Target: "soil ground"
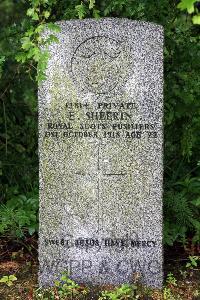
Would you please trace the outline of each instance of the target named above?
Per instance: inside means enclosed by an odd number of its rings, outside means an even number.
[[[33,300],[32,295],[33,289],[38,289],[37,276],[38,271],[37,248],[37,237],[26,238],[23,242],[19,240],[8,239],[7,237],[1,237],[0,242],[0,278],[5,275],[15,274],[17,279],[10,288],[6,284],[0,283],[0,300]],[[200,252],[198,247],[190,245],[186,248],[178,244],[172,247],[165,247],[164,252],[164,267],[165,279],[167,274],[171,272],[177,280],[177,286],[170,286],[175,293],[181,297],[176,299],[190,300],[200,299],[200,271],[199,267],[193,267],[193,269],[186,268],[186,264],[188,261],[188,255],[199,255]],[[145,297],[140,299],[150,299],[159,300],[163,299],[160,292],[155,290],[151,298]],[[97,294],[97,289],[91,289],[91,293],[87,300],[95,299],[95,294]]]

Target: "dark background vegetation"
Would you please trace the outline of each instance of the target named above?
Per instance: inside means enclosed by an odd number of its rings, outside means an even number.
[[[164,26],[165,36],[164,59],[164,76],[165,80],[164,89],[164,188],[164,243],[171,246],[176,241],[185,244],[189,242],[198,243],[200,239],[200,216],[199,212],[200,202],[200,99],[200,26],[192,23],[192,17],[199,14],[199,2],[193,1],[193,9],[189,10],[190,14],[185,9],[190,1],[186,0],[182,1],[182,10],[176,7],[180,1],[168,0],[104,0],[89,1],[55,0],[0,0],[0,127],[0,152],[1,156],[0,167],[0,199],[1,203],[0,216],[0,234],[7,237],[20,239],[38,232],[38,196],[37,109],[37,83],[43,78],[48,54],[40,52],[39,47],[42,42],[39,35],[46,22],[52,29],[57,30],[52,24],[56,21],[76,18],[95,17],[125,17],[130,19],[154,22]],[[52,36],[49,42],[55,38]]]

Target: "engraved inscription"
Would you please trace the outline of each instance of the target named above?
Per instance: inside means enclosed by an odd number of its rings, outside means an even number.
[[[88,39],[81,43],[76,49],[72,58],[71,63],[72,71],[75,80],[78,84],[82,90],[89,91],[96,94],[106,94],[112,91],[119,85],[122,83],[126,76],[129,68],[130,67],[128,46],[121,42],[116,40],[109,37],[103,36],[96,36]]]

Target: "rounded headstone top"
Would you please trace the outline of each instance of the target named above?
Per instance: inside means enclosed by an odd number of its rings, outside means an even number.
[[[124,18],[104,17],[99,19],[89,18],[83,19],[81,20],[77,19],[65,20],[61,21],[57,21],[56,24],[63,26],[70,24],[75,24],[79,23],[80,25],[93,24],[101,24],[108,25],[114,23],[112,24],[123,26],[123,25],[127,26],[131,26],[131,27],[135,26],[139,26],[144,27],[151,28],[155,30],[163,31],[163,26],[159,24],[151,22],[144,21],[138,20],[133,20],[125,18]]]

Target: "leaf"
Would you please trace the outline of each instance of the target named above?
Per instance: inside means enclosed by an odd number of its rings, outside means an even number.
[[[191,263],[187,263],[186,266],[186,268],[189,268],[191,265]]]
[[[29,227],[28,230],[29,234],[32,235],[33,235],[34,232],[35,234],[35,227]]]
[[[199,207],[200,205],[200,197],[196,199],[191,201],[191,203],[197,207]]]
[[[34,35],[35,30],[33,26],[32,26],[25,32],[25,36],[30,37]]]
[[[35,9],[34,11],[34,8],[30,8],[27,10],[27,14],[26,12],[27,16],[28,16],[32,17],[34,13]]]
[[[19,195],[19,200],[20,198],[23,202],[27,200],[27,199],[26,195],[22,194]]]
[[[196,229],[200,231],[200,222],[198,220],[192,219],[194,220],[191,220],[192,225],[193,224]]]
[[[48,29],[52,30],[56,32],[60,32],[61,30],[60,26],[51,22],[51,23],[46,24]]]
[[[9,287],[13,285],[12,281],[8,281],[7,283],[7,287],[8,285]]]
[[[200,15],[196,15],[194,16],[193,16],[192,20],[193,24],[195,24],[200,25]]]
[[[37,21],[38,19],[39,21],[39,16],[37,12],[36,12],[34,8],[29,8],[27,11],[27,15],[32,18],[32,19]]]
[[[15,56],[16,61],[19,62],[25,63],[27,55],[26,57],[26,53],[22,52],[19,53],[18,52]]]
[[[195,0],[181,0],[181,2],[176,6],[181,10],[185,10],[186,8],[189,14],[190,12],[190,14],[194,12],[194,3],[197,1]]]
[[[5,56],[0,56],[0,77],[1,79],[2,72],[2,68],[5,61]]]
[[[59,287],[61,283],[59,282],[61,281],[55,280],[54,283],[56,287]]]
[[[111,6],[109,5],[108,7],[104,9],[104,16],[110,15],[109,14],[112,10]]]
[[[40,53],[40,57],[38,61],[37,68],[37,74],[36,79],[38,82],[46,79],[45,71],[47,64],[49,56],[49,55],[48,51],[44,51]]]
[[[93,9],[93,16],[95,19],[99,19],[100,17],[100,11],[96,9]]]
[[[20,144],[16,144],[15,147],[16,150],[20,153],[24,152],[27,150]]]
[[[44,30],[45,26],[44,24],[41,24],[37,26],[35,30],[35,33],[40,33]]]
[[[49,11],[45,11],[43,12],[45,19],[48,19],[50,15],[50,12]]]
[[[54,35],[53,34],[49,35],[49,37],[45,40],[44,44],[50,45],[51,44],[54,42],[58,43],[59,41],[59,39]]]
[[[38,13],[35,12],[32,17],[32,19],[36,21],[39,20],[39,16]]]
[[[89,9],[93,9],[95,5],[95,0],[89,0]]]
[[[14,281],[18,280],[16,279],[18,278],[14,275],[10,275],[9,278],[9,280]]]
[[[192,258],[194,257],[190,257],[190,259],[192,263],[193,266],[197,267],[197,263],[195,259]]]
[[[33,50],[33,57],[36,62],[38,62],[40,58],[40,49],[38,47],[34,47]]]
[[[0,59],[0,65],[2,65],[5,61],[5,56],[1,56]]]
[[[75,9],[77,12],[79,19],[83,19],[86,14],[86,10],[85,7],[81,1],[81,4],[76,6],[75,5]]]
[[[68,279],[66,275],[62,275],[64,276],[61,276],[60,280],[64,281],[68,281],[66,280]]]
[[[8,276],[3,276],[0,280],[1,283],[7,283],[9,279],[8,280]]]
[[[27,50],[28,50],[34,45],[30,39],[29,37],[24,37],[21,39],[22,45],[22,49]]]

